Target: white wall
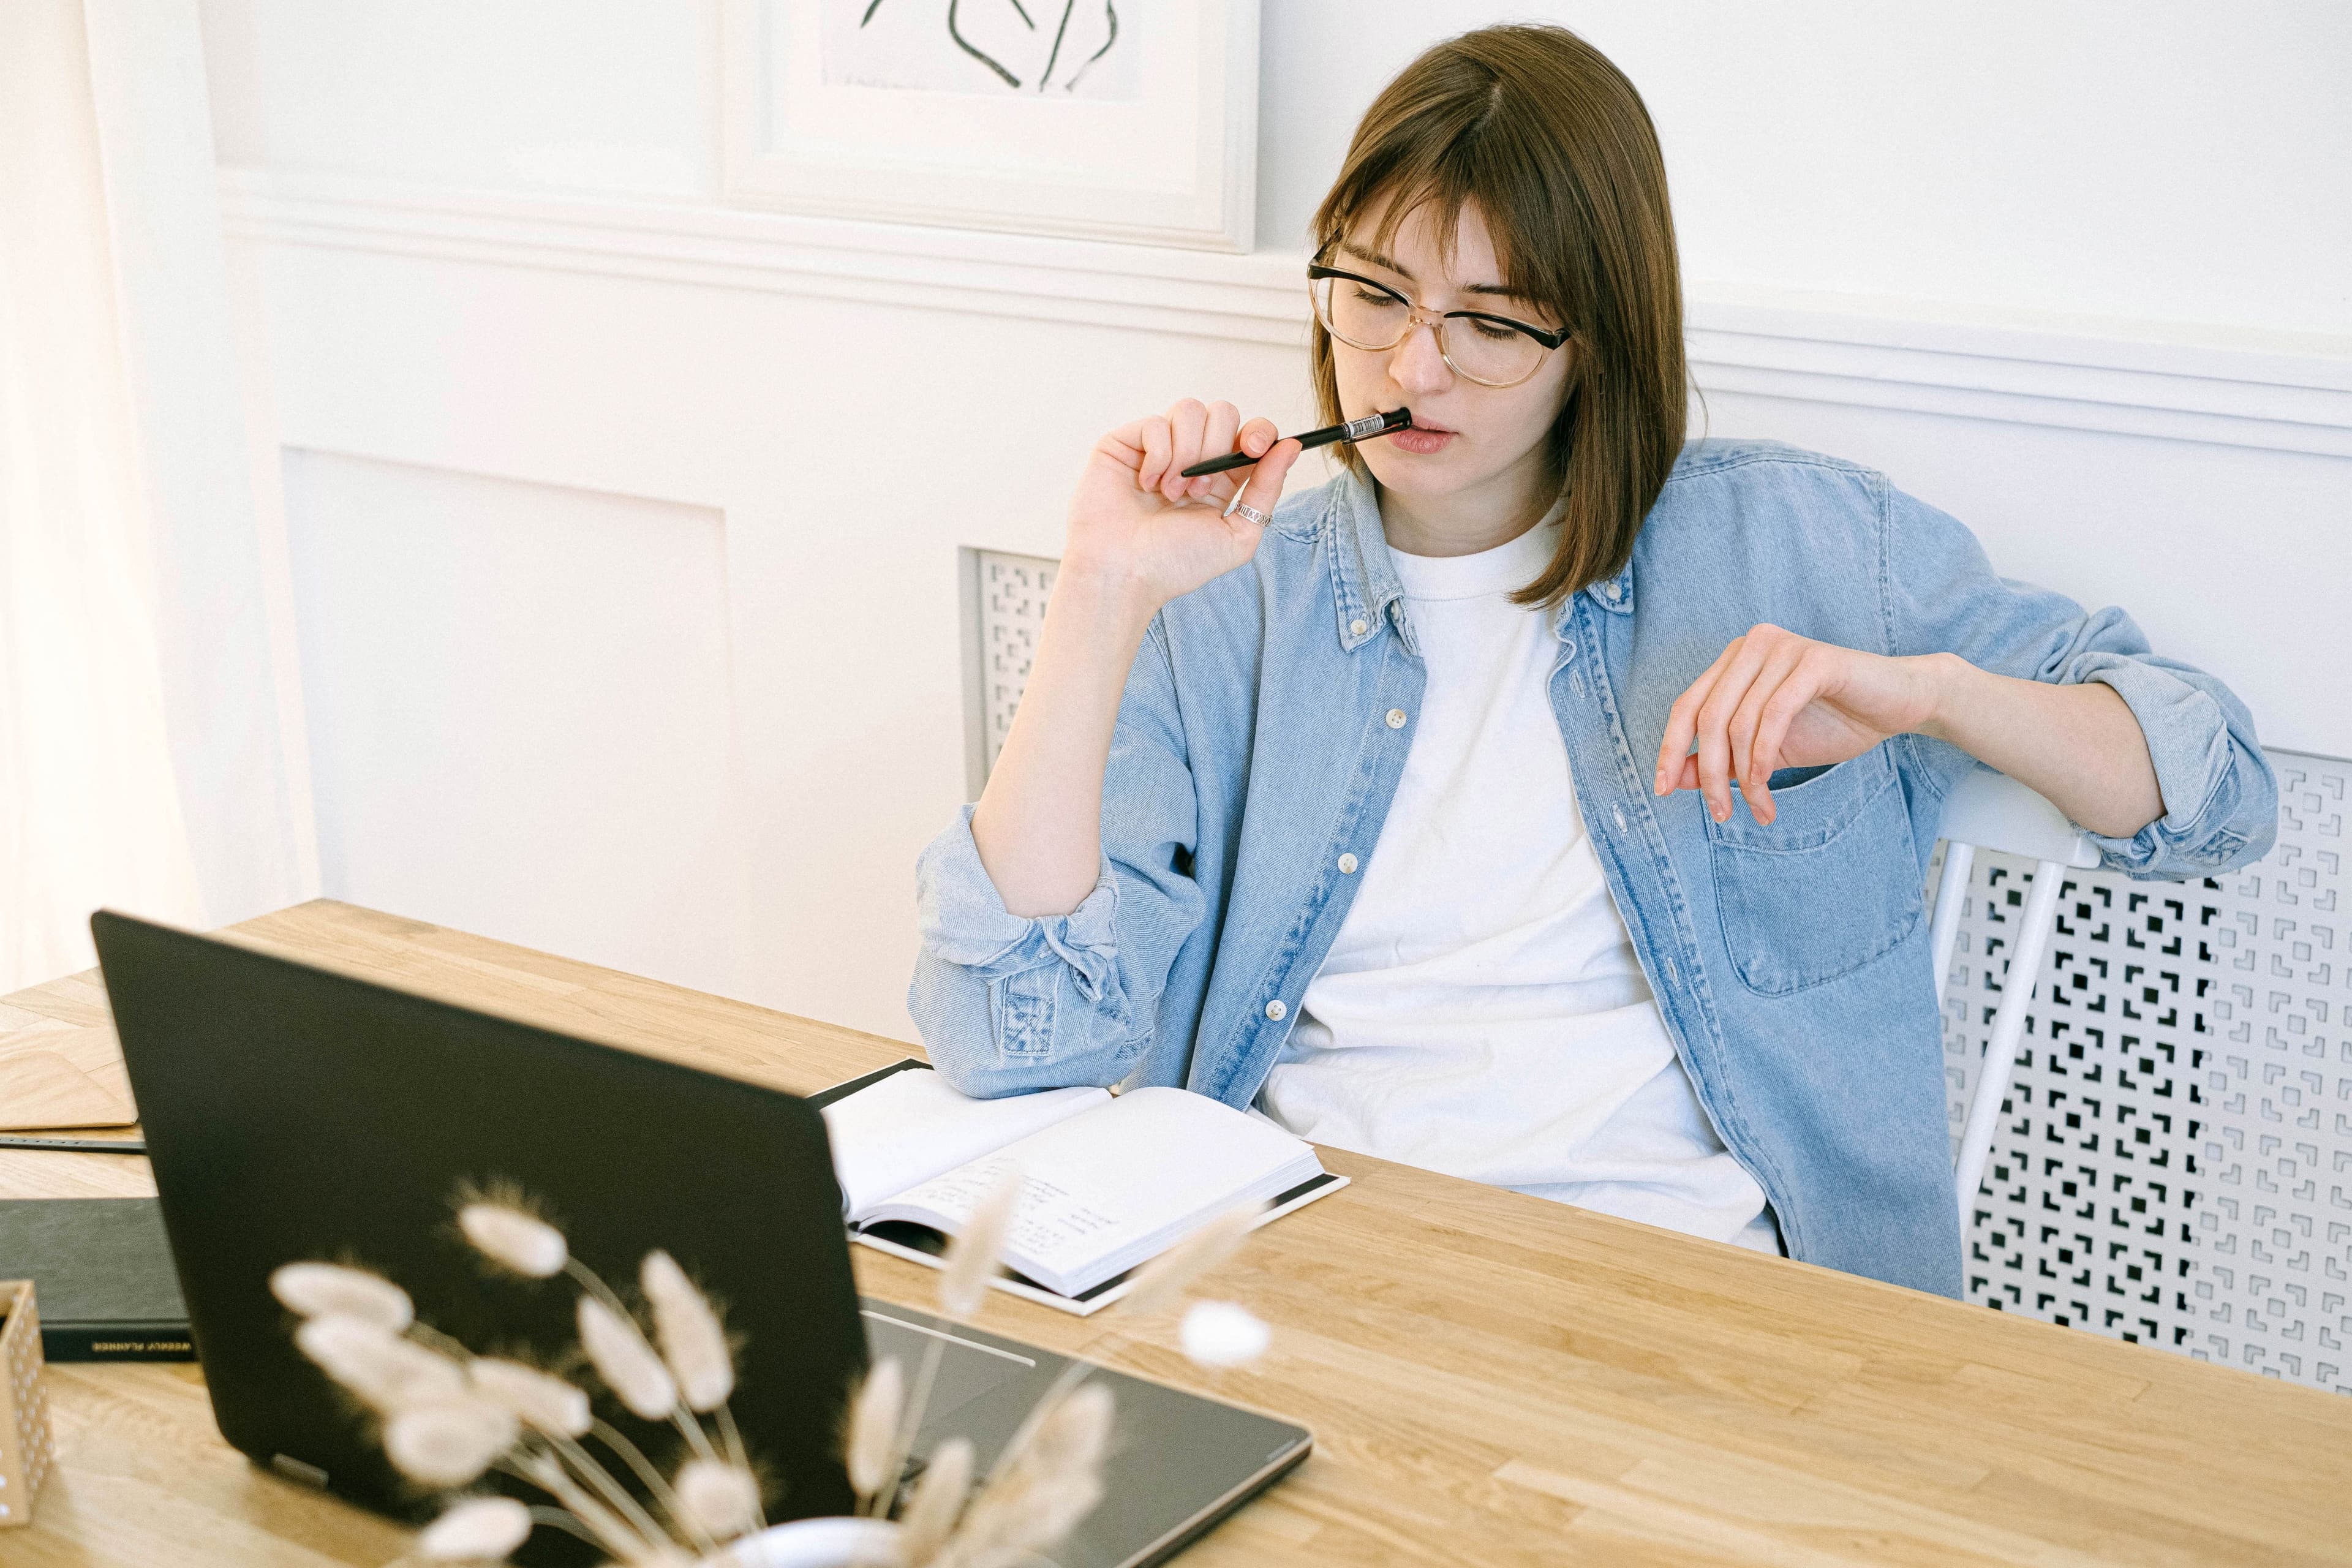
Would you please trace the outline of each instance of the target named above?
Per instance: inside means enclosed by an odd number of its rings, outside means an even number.
[[[956,546],[1056,553],[1068,476],[1101,427],[1188,392],[1224,395],[1289,422],[1307,414],[1295,257],[1228,258],[729,212],[717,202],[716,32],[709,5],[206,0],[206,53],[248,353],[274,384],[328,892],[886,1033],[904,1034],[913,856],[963,794]],[[2273,743],[2352,754],[2344,499],[2352,489],[2352,310],[2346,289],[2352,128],[2322,87],[2352,56],[2336,9],[2271,7],[2221,26],[2192,7],[1971,10],[1969,28],[1892,6],[1638,6],[1553,7],[1625,64],[1664,126],[1693,288],[1694,353],[1715,431],[1769,434],[1869,461],[1976,526],[2006,570],[2137,612],[2160,646],[2222,670],[2250,696]],[[1295,237],[1365,99],[1431,34],[1428,6],[1279,0],[1266,6],[1261,243]]]
[[[202,0],[216,151],[223,164],[337,169],[453,185],[699,196],[717,192],[716,6],[709,0],[503,0],[491,6],[455,0]]]
[[[1371,92],[1444,29],[1535,18],[1571,26],[1620,66],[1645,98],[1666,155],[1686,274],[1696,291],[1763,288],[2303,333],[2352,334],[2352,9],[2331,0],[2220,6],[2200,0],[2003,0],[1942,7],[1878,0],[1564,0],[1509,5],[1484,0],[1310,0],[1267,5],[1261,118],[1260,244],[1297,246]]]

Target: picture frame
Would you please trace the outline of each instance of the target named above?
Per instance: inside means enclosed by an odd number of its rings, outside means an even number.
[[[1244,252],[1255,243],[1259,0],[721,0],[723,186],[730,201],[814,215]]]

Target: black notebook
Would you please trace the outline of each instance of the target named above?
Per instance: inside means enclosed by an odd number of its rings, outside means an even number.
[[[0,1279],[31,1279],[42,1330],[43,1355],[49,1362],[194,1359],[188,1318],[156,1201],[151,1198],[0,1200]]]

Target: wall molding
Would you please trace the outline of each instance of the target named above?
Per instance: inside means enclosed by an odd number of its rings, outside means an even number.
[[[398,185],[349,176],[232,167],[220,174],[225,228],[231,239],[1135,329],[1272,345],[1303,344],[1307,320],[1299,254],[1267,250],[1244,255],[793,216],[709,205],[474,192]],[[2097,319],[2026,319],[1880,300],[1741,293],[1693,282],[1687,311],[1691,367],[1701,390],[2352,458],[2352,339],[2159,326]]]

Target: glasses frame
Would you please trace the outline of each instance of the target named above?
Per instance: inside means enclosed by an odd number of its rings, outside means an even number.
[[[1524,384],[1542,369],[1546,359],[1540,355],[1528,372],[1509,381],[1495,382],[1469,374],[1454,360],[1447,347],[1444,323],[1452,319],[1481,321],[1515,330],[1540,344],[1548,354],[1564,345],[1573,335],[1570,329],[1548,330],[1492,312],[1472,310],[1430,311],[1396,288],[1356,273],[1315,263],[1307,268],[1310,296],[1318,321],[1335,340],[1368,353],[1390,352],[1403,342],[1417,326],[1430,327],[1443,359],[1452,372],[1478,385],[1499,389]],[[1407,308],[1409,317],[1396,338],[1384,345],[1361,342],[1339,333],[1316,300],[1315,283],[1325,279],[1347,280],[1384,293]]]

